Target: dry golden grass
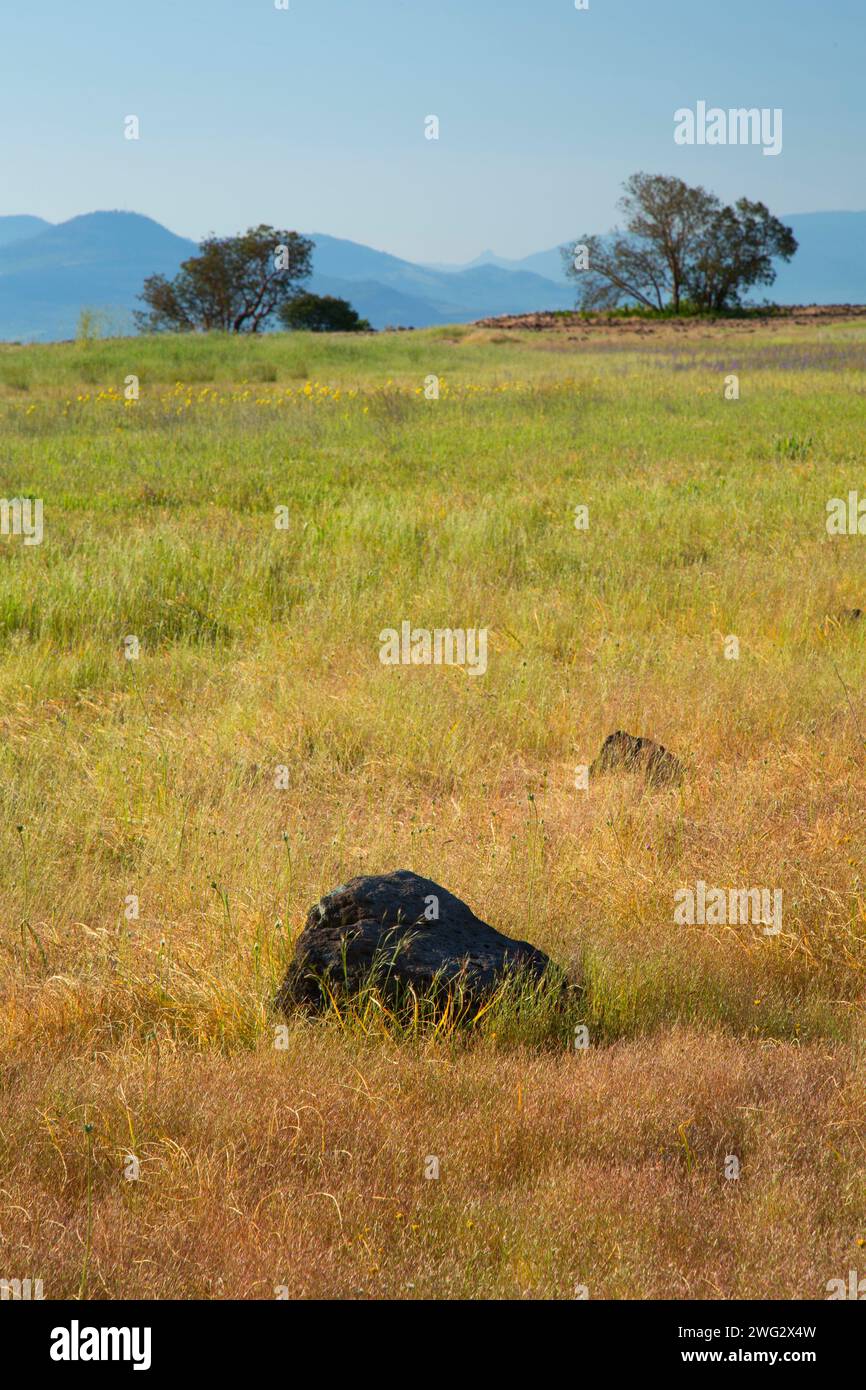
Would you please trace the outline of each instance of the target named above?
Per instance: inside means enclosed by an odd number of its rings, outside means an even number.
[[[17,1138],[17,1157],[5,1170],[4,1258],[44,1272],[47,1296],[75,1296],[86,1260],[88,1179],[93,1213],[87,1289],[93,1297],[273,1297],[282,1285],[291,1297],[574,1297],[582,1284],[593,1298],[819,1298],[828,1278],[862,1262],[856,1234],[865,1221],[864,1070],[839,1050],[762,1042],[745,1045],[721,1034],[681,1029],[647,1040],[552,1056],[480,1045],[466,1051],[351,1042],[310,1026],[294,1034],[291,1049],[222,1057],[164,1044],[120,1045],[78,1056],[32,1055],[13,1064],[1,1110],[3,1134]],[[141,1159],[141,1181],[127,1183],[118,1175],[131,1150]],[[734,1152],[743,1164],[739,1181],[725,1180],[725,1159]],[[424,1180],[424,1160],[440,1158],[440,1179]]]

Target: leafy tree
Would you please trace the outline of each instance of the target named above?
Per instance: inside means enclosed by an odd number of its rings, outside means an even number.
[[[202,242],[198,254],[184,261],[173,281],[159,274],[147,278],[140,298],[148,307],[147,311],[136,311],[135,318],[140,329],[147,332],[213,330],[256,333],[297,293],[298,285],[310,275],[313,242],[296,233],[261,225],[235,237],[209,237]]]
[[[334,296],[321,296],[308,292],[300,292],[280,308],[278,316],[282,324],[289,330],[306,330],[316,332],[353,332],[370,331],[370,324],[366,319],[362,319],[348,301]]]
[[[703,309],[722,310],[740,305],[742,293],[755,283],[770,284],[775,278],[774,257],[789,260],[798,247],[792,233],[761,204],[742,199],[733,207],[723,205],[717,197],[702,187],[691,187],[679,178],[638,173],[627,179],[619,204],[626,225],[607,236],[585,236],[580,243],[586,251],[576,258],[574,247],[562,248],[567,274],[580,282],[578,305],[584,309],[613,309],[624,301],[661,311],[669,307],[678,314],[687,302]]]
[[[689,298],[704,309],[719,310],[740,305],[743,291],[757,284],[771,285],[776,276],[773,259],[790,260],[797,250],[797,242],[791,229],[772,216],[764,204],[742,198],[732,207],[721,208],[711,220],[701,248],[688,269],[686,285]]]

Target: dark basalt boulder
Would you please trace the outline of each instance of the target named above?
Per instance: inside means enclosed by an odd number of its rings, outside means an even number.
[[[329,893],[310,909],[304,929],[297,940],[295,953],[274,1003],[285,1013],[299,1007],[322,1009],[328,1006],[328,989],[343,999],[372,983],[387,996],[399,996],[411,986],[419,996],[457,986],[464,1001],[474,1001],[492,993],[511,973],[522,972],[538,982],[552,964],[544,953],[524,941],[510,939],[476,917],[467,905],[440,885],[404,869],[389,874],[357,877]]]
[[[613,771],[620,768],[630,771],[643,773],[648,783],[657,785],[682,782],[685,770],[678,759],[661,745],[648,738],[634,736],[622,731],[616,731],[606,738],[598,755],[589,768],[590,776]]]

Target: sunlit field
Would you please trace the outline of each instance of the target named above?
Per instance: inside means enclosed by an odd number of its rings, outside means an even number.
[[[0,1276],[41,1278],[50,1298],[825,1298],[827,1282],[866,1264],[866,700],[866,615],[866,535],[828,535],[827,502],[866,487],[866,320],[820,326],[788,324],[590,335],[463,328],[357,337],[171,338],[0,348],[0,495],[43,499],[44,541],[0,536],[0,1047]],[[310,904],[348,877],[403,867],[438,881],[499,930],[541,946],[583,989],[565,1014],[494,1008],[467,1028],[441,1020],[407,1028],[376,1006],[281,1024],[271,1004]],[[379,632],[402,625],[489,630],[487,670],[381,664]],[[783,928],[676,923],[675,893],[697,883],[782,890]],[[578,784],[608,733],[618,729],[655,738],[686,765],[683,784],[655,788],[626,770]]]

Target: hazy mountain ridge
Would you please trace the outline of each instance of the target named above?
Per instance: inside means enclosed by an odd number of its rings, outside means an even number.
[[[781,215],[781,221],[792,227],[800,247],[791,263],[779,265],[776,281],[771,287],[757,290],[752,297],[758,301],[765,297],[784,303],[866,303],[866,211],[831,211]],[[438,264],[436,269],[453,274],[483,264],[490,264],[513,271],[529,271],[561,285],[566,284],[560,247],[567,244],[567,239],[555,247],[515,260],[505,260],[488,251],[474,261],[464,264]]]
[[[53,225],[42,218],[27,215],[0,217],[0,247],[11,243],[33,237]]]
[[[25,215],[0,217],[0,339],[45,341],[73,337],[81,308],[101,310],[106,330],[116,334],[133,331],[132,313],[146,276],[158,273],[171,277],[198,246],[148,217],[132,212],[104,211],[81,215],[56,225]],[[559,246],[514,261],[488,251],[465,265],[421,265],[349,240],[312,233],[316,245],[310,290],[347,297],[374,326],[426,326],[492,316],[573,307],[574,287],[565,280]],[[781,303],[866,302],[866,212],[798,213],[785,217],[800,242],[800,251],[765,294]]]

